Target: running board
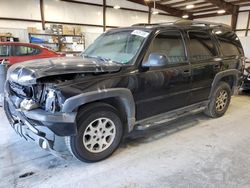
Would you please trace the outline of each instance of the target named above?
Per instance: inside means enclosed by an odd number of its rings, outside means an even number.
[[[175,120],[175,119],[189,115],[197,114],[198,113],[205,110],[206,106],[207,106],[209,101],[205,101],[205,102],[196,103],[196,104],[185,107],[175,110],[165,113],[154,116],[150,118],[144,119],[136,122],[135,130],[145,130],[156,126],[162,124]]]

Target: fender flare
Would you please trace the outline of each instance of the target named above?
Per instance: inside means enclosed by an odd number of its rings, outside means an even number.
[[[233,86],[232,91],[232,95],[233,93],[233,91],[237,85],[239,78],[240,71],[236,69],[231,69],[227,70],[217,73],[212,83],[211,91],[209,97],[210,99],[215,89],[218,82],[224,77],[229,76],[233,76],[234,78]]]
[[[126,113],[126,118],[128,125],[128,132],[130,132],[133,130],[135,123],[135,104],[133,96],[130,90],[125,88],[109,88],[111,89],[106,89],[88,92],[77,95],[66,99],[63,105],[62,112],[68,113],[73,111],[80,106],[90,102],[93,102],[99,100],[111,98],[115,97],[119,99]]]

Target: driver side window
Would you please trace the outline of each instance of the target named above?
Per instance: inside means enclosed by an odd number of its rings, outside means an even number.
[[[186,63],[187,59],[186,57],[185,50],[183,43],[183,40],[180,32],[178,31],[166,31],[168,32],[163,32],[157,35],[151,44],[149,52],[149,54],[154,53],[158,54],[163,55],[166,57],[167,61],[166,63],[170,65],[173,64]]]

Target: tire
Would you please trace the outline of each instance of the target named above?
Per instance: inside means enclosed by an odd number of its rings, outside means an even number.
[[[122,122],[118,114],[119,114],[117,110],[112,106],[104,103],[94,103],[89,105],[85,108],[79,110],[76,122],[78,127],[78,132],[76,136],[66,137],[66,143],[67,147],[74,157],[81,161],[86,162],[96,162],[104,159],[110,156],[118,147],[121,141],[123,134],[123,129]]]
[[[210,101],[207,107],[204,112],[206,112],[204,113],[210,117],[215,118],[217,118],[223,116],[227,110],[231,100],[231,89],[228,83],[222,81],[218,83],[216,88],[213,93]]]

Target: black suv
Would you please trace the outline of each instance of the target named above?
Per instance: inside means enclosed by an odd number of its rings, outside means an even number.
[[[243,66],[245,58],[239,39],[229,27],[222,24],[215,24],[207,22],[178,21],[174,23],[156,24],[140,24],[129,27],[110,30],[103,34],[78,57],[70,58],[57,58],[36,60],[14,65],[8,71],[5,96],[5,111],[12,126],[18,134],[27,140],[36,142],[42,148],[58,155],[62,149],[62,144],[69,149],[74,156],[81,161],[94,162],[104,159],[113,153],[125,135],[136,129],[142,130],[185,115],[200,111],[204,111],[208,115],[215,118],[223,115],[228,108],[233,91],[237,88],[242,77]]]

